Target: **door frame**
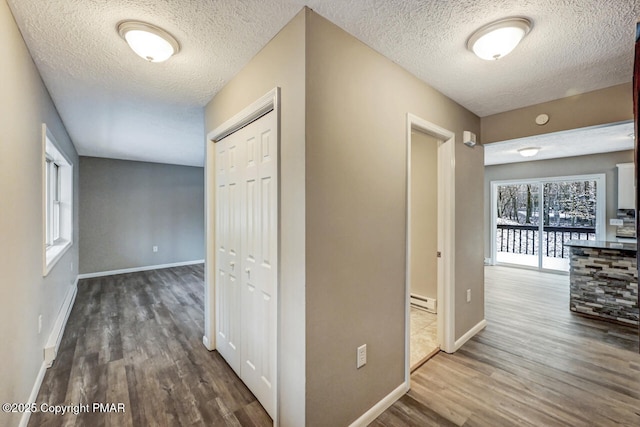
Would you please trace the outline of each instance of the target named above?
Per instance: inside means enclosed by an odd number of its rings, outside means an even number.
[[[437,159],[438,165],[437,199],[438,250],[443,256],[438,259],[437,296],[437,319],[438,341],[441,350],[452,354],[455,350],[455,311],[454,301],[455,277],[455,133],[441,127],[408,112],[407,117],[406,139],[407,151],[407,161],[406,251],[405,308],[405,381],[409,385],[410,377],[410,317],[411,271],[411,134],[412,130],[421,132],[438,139]]]
[[[215,179],[216,175],[215,160],[215,143],[220,140],[272,111],[276,113],[277,139],[277,144],[280,148],[281,129],[280,110],[280,87],[275,87],[264,95],[207,134],[205,149],[205,280],[204,303],[204,327],[203,344],[210,352],[216,349],[216,283],[215,264],[216,258],[215,231],[216,219],[215,192],[216,188]],[[280,313],[280,234],[281,226],[279,213],[277,217],[278,275],[275,289],[276,307],[276,372],[274,376],[275,402],[275,415],[273,419],[273,425],[277,427],[279,423],[279,409],[280,341],[279,337],[281,324]],[[278,178],[278,212],[280,212],[280,182]],[[278,150],[278,176],[280,172],[280,150]]]

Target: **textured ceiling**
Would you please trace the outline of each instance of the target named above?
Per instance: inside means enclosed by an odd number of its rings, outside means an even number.
[[[485,145],[485,165],[492,165],[540,160],[628,150],[634,149],[634,123],[630,122],[618,123],[539,135]],[[529,147],[537,147],[541,149],[536,156],[526,158],[521,156],[517,150]]]
[[[640,0],[288,0],[7,0],[33,57],[80,154],[94,156],[202,166],[204,158],[203,106],[306,4],[432,86],[480,116],[488,115],[631,81],[635,24],[640,16]],[[499,18],[517,15],[528,16],[535,27],[514,52],[497,62],[482,61],[465,49],[466,38],[477,28]],[[132,53],[116,32],[116,24],[123,19],[144,20],[170,31],[181,43],[181,52],[163,64],[146,63]]]

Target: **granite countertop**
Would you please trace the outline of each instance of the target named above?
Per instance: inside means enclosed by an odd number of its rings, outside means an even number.
[[[610,249],[637,252],[637,247],[635,243],[612,242],[608,241],[577,240],[570,240],[564,244],[565,246],[578,247],[590,248],[603,249]]]

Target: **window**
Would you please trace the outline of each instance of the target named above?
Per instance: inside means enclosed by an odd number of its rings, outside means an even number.
[[[60,240],[60,175],[61,165],[50,157],[46,157],[45,183],[46,189],[46,206],[45,210],[46,214],[46,246],[50,247]]]
[[[71,163],[59,149],[50,131],[43,124],[43,181],[44,249],[44,275],[46,276],[55,264],[64,254],[72,244],[72,211],[73,189],[73,172]]]

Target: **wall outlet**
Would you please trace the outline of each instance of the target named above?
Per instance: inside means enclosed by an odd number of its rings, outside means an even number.
[[[469,303],[471,302],[471,289],[467,289],[466,294],[466,302]]]
[[[367,361],[367,351],[366,344],[364,344],[357,348],[357,369],[358,369],[365,365]]]
[[[610,221],[610,225],[613,226],[623,226],[624,224],[623,220],[621,219],[617,219],[611,218]]]
[[[39,315],[38,318],[38,334],[40,334],[42,330],[42,320],[43,316],[41,315]]]
[[[158,246],[153,246],[152,249],[154,253],[157,252],[158,252]]]

